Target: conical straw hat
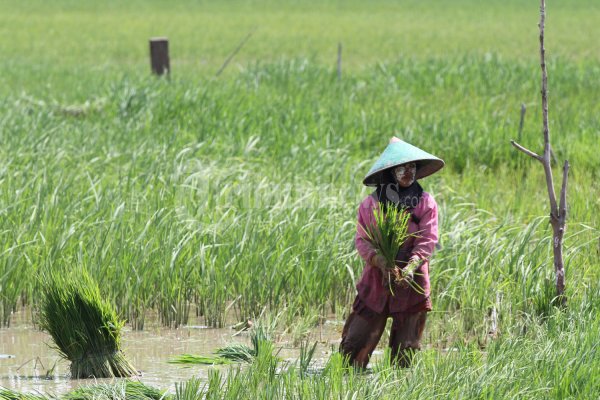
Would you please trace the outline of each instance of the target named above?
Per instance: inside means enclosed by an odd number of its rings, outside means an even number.
[[[420,179],[428,176],[440,170],[444,165],[444,161],[414,146],[395,137],[393,137],[384,151],[368,172],[363,181],[366,186],[375,186],[381,182],[381,175],[383,171],[408,162],[414,162],[417,164],[416,179]]]

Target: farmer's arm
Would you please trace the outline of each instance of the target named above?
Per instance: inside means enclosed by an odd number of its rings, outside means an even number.
[[[376,255],[376,251],[368,240],[368,236],[363,227],[375,223],[374,219],[372,216],[372,209],[368,199],[361,203],[358,210],[357,225],[357,231],[355,237],[355,246],[360,256],[368,263],[372,263],[373,256]]]
[[[438,241],[438,210],[437,205],[433,197],[427,193],[424,193],[416,214],[419,219],[417,236],[414,241],[414,245],[411,258],[417,258],[423,260],[428,259],[432,254],[436,244]]]

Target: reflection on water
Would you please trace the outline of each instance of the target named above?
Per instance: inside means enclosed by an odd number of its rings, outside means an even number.
[[[123,350],[130,361],[142,374],[138,379],[143,383],[162,389],[174,390],[174,383],[187,380],[194,376],[203,379],[207,377],[209,368],[227,369],[227,366],[213,366],[196,365],[191,367],[166,363],[175,356],[185,353],[209,355],[218,347],[234,343],[250,343],[247,334],[231,337],[236,332],[229,328],[217,329],[208,329],[198,321],[192,321],[189,326],[175,330],[160,328],[153,324],[147,324],[148,329],[141,332],[125,329],[123,333]],[[0,386],[23,392],[39,392],[47,394],[61,394],[79,386],[97,383],[108,383],[112,380],[72,380],[68,377],[69,363],[60,359],[56,350],[50,348],[51,341],[49,335],[36,329],[31,322],[31,317],[27,312],[23,311],[16,314],[12,321],[11,328],[0,328]],[[320,342],[314,358],[326,358],[331,346],[335,346],[339,339],[340,326],[336,324],[324,324],[310,337]],[[282,347],[279,356],[285,358],[296,358],[299,352],[283,339],[276,343],[276,347]]]

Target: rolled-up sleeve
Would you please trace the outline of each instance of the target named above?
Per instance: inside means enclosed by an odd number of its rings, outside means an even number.
[[[355,237],[355,246],[360,256],[368,263],[369,263],[372,257],[376,254],[376,250],[368,240],[368,236],[364,229],[364,227],[375,223],[372,213],[373,211],[372,204],[367,197],[359,206],[357,220],[357,231]]]
[[[418,231],[414,241],[414,245],[412,254],[417,256],[421,259],[428,259],[434,251],[435,246],[438,241],[438,209],[437,204],[432,196],[424,192],[421,202],[417,208],[415,215],[418,219]]]

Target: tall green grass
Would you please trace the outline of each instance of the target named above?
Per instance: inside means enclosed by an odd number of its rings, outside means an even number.
[[[30,277],[60,263],[86,268],[133,326],[142,330],[149,310],[156,310],[163,325],[174,327],[187,323],[191,314],[201,314],[210,326],[222,326],[227,318],[244,320],[266,307],[274,312],[285,309],[299,317],[314,312],[322,315],[346,309],[362,265],[352,246],[357,206],[366,192],[359,180],[393,133],[446,159],[447,169],[422,182],[440,204],[442,250],[432,259],[432,281],[438,310],[450,311],[462,304],[482,319],[496,291],[511,291],[504,304],[522,308],[543,292],[539,278],[551,279],[547,223],[536,218],[547,214],[542,174],[506,144],[517,130],[518,101],[516,93],[530,87],[533,97],[535,81],[523,65],[466,59],[463,64],[438,62],[393,64],[338,82],[328,70],[299,60],[252,69],[233,79],[190,89],[184,81],[144,81],[128,78],[97,90],[104,107],[78,116],[61,114],[47,100],[34,102],[19,95],[2,100],[7,111],[1,120],[2,190],[2,319],[6,326],[18,304],[36,304],[39,289]],[[570,181],[567,277],[571,293],[575,300],[597,283],[598,198],[598,160],[593,151],[600,125],[594,113],[597,107],[591,96],[578,96],[577,103],[554,97],[554,152],[573,163]],[[555,90],[571,100],[588,84],[584,76],[598,76],[597,67],[571,68],[567,63],[554,73]],[[531,146],[540,140],[533,108],[526,118],[522,142]],[[439,68],[446,68],[442,82],[428,82]],[[578,125],[578,130],[563,129],[563,125]],[[525,288],[517,293],[515,283]]]

